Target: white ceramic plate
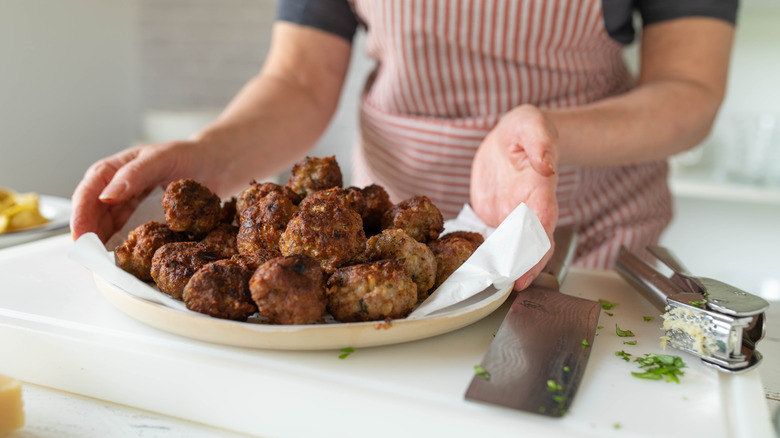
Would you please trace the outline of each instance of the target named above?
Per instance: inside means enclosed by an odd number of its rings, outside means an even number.
[[[42,215],[49,220],[49,222],[39,226],[18,230],[8,232],[0,234],[0,248],[8,247],[14,245],[42,238],[63,231],[68,227],[71,213],[71,201],[66,198],[44,195],[39,195],[39,208]]]
[[[186,310],[182,311],[133,296],[122,289],[95,276],[95,280],[101,292],[115,307],[132,317],[151,326],[175,334],[203,341],[232,346],[267,349],[292,350],[311,350],[367,347],[393,344],[422,339],[453,331],[473,323],[490,314],[506,300],[511,291],[511,286],[503,290],[486,290],[458,304],[452,310],[445,309],[420,319],[400,319],[389,322],[337,323],[309,325],[272,325],[233,321],[215,318]]]

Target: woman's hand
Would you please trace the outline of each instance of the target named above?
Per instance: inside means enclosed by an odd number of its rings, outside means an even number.
[[[87,232],[95,232],[104,243],[121,228],[141,201],[156,187],[165,187],[169,182],[187,177],[203,181],[209,181],[198,163],[205,161],[202,156],[198,157],[200,149],[195,142],[182,141],[178,142],[160,143],[133,147],[98,161],[89,168],[73,193],[72,198],[73,213],[70,221],[71,233],[74,239]],[[214,166],[214,172],[219,172],[219,166]]]
[[[520,203],[525,203],[539,218],[551,241],[558,217],[556,193],[558,178],[556,172],[558,160],[556,143],[557,133],[554,125],[539,109],[530,105],[523,105],[505,114],[479,147],[472,166],[471,187],[471,201],[474,211],[486,224],[494,227],[501,223]],[[553,252],[552,247],[539,263],[514,283],[517,290],[525,289],[541,272]]]

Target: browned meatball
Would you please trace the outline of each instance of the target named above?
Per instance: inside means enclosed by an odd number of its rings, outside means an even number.
[[[301,210],[296,213],[288,224],[279,241],[279,248],[283,255],[304,254],[311,256],[318,261],[325,272],[330,274],[338,267],[362,261],[366,240],[360,216],[351,209],[339,207],[337,203],[330,203],[329,208],[321,210]]]
[[[129,232],[127,240],[114,250],[116,265],[143,281],[148,281],[152,280],[151,274],[152,260],[155,251],[165,244],[184,240],[185,236],[170,229],[166,224],[152,221],[141,225]]]
[[[443,230],[443,218],[438,208],[425,196],[415,196],[390,207],[383,215],[381,221],[381,229],[402,228],[413,238],[418,241],[425,243],[431,240],[436,239]]]
[[[248,317],[257,312],[257,307],[252,299],[249,285],[250,273],[237,263],[229,259],[225,259],[210,263],[201,268],[190,278],[183,291],[182,298],[187,308],[194,311],[218,318],[241,321],[245,321]]]
[[[379,233],[381,229],[381,219],[384,213],[393,205],[386,190],[381,186],[374,184],[361,188],[365,204],[365,207],[362,214],[363,223],[367,235],[371,235]]]
[[[261,248],[279,250],[279,240],[288,223],[297,209],[287,197],[277,192],[271,192],[256,203],[242,211],[237,239],[238,251],[242,253],[253,252]]]
[[[229,258],[238,253],[236,238],[238,231],[238,227],[228,223],[221,223],[207,234],[200,242],[200,243],[218,253],[220,258]]]
[[[299,205],[300,209],[316,210],[325,210],[329,208],[329,204],[335,202],[342,208],[348,208],[353,210],[360,215],[364,209],[365,203],[361,192],[351,189],[346,189],[339,187],[334,187],[329,189],[317,191],[304,198]]]
[[[445,235],[428,243],[436,259],[437,272],[436,273],[436,281],[433,289],[437,288],[459,267],[464,263],[483,242],[484,238],[481,234],[472,232],[457,231]]]
[[[253,252],[247,253],[242,253],[232,256],[231,259],[247,271],[250,275],[254,273],[257,268],[269,260],[283,256],[279,251],[269,250],[264,248],[260,248]]]
[[[184,179],[177,181],[171,182],[167,187],[163,195],[162,204],[165,214],[165,219],[169,227],[175,231],[186,232],[196,236],[203,236],[216,226],[220,221],[221,203],[219,197],[204,186],[191,179]]]
[[[259,313],[268,319],[270,323],[279,324],[312,324],[320,321],[326,309],[323,273],[317,261],[305,255],[296,255],[272,259],[260,266],[251,277],[249,285],[252,297],[258,308]]]
[[[343,186],[343,177],[339,166],[334,156],[321,158],[315,157],[307,157],[295,164],[292,169],[288,181],[287,186],[303,197],[320,190]]]
[[[327,309],[336,320],[344,322],[353,322],[403,318],[409,314],[418,300],[416,285],[407,274],[401,263],[396,260],[383,260],[379,261],[350,266],[336,270],[327,282],[326,291],[328,303]]]
[[[192,276],[202,267],[218,259],[218,254],[197,242],[176,242],[164,245],[155,252],[152,261],[151,275],[159,290],[177,299],[181,299],[185,286]]]
[[[295,205],[299,204],[302,198],[290,188],[286,186],[281,186],[272,182],[259,183],[253,180],[248,188],[244,189],[237,199],[236,204],[236,217],[240,222],[240,215],[243,210],[255,204],[271,192],[277,192],[289,198],[291,202]]]
[[[428,292],[435,283],[436,275],[436,260],[432,251],[426,244],[417,241],[412,238],[402,229],[389,229],[369,238],[366,245],[366,260],[371,261],[386,259],[395,259],[401,263],[413,281],[417,284],[418,298],[422,299],[427,298]]]

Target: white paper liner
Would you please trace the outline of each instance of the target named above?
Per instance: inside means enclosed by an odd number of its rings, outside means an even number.
[[[450,276],[446,281],[409,315],[409,319],[425,318],[438,311],[450,308],[471,298],[506,290],[520,277],[538,263],[551,246],[544,229],[535,214],[525,204],[521,204],[495,229],[486,226],[467,204],[456,218],[445,222],[444,234],[455,231],[471,231],[480,233],[487,238],[469,259]],[[162,190],[155,190],[140,204],[123,229],[110,238],[105,247],[94,233],[83,234],[74,244],[68,256],[90,269],[95,275],[132,295],[155,303],[188,312],[183,302],[174,299],[160,292],[151,285],[138,279],[115,265],[111,251],[125,240],[129,232],[136,227],[151,220],[164,221],[161,205]]]
[[[460,230],[468,230],[481,232],[487,237],[470,258],[462,265],[424,302],[413,311],[408,318],[420,318],[463,301],[492,286],[496,290],[504,290],[539,262],[551,245],[544,228],[534,213],[525,204],[521,204],[494,230],[487,228],[467,204],[457,217],[445,226],[445,232]]]

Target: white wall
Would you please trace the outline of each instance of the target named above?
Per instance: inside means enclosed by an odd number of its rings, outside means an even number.
[[[137,132],[138,122],[135,49],[135,0],[72,0],[65,2],[54,0],[3,0],[0,4],[0,186],[8,186],[20,191],[35,191],[54,195],[69,196],[87,166],[98,158],[128,145]]]

